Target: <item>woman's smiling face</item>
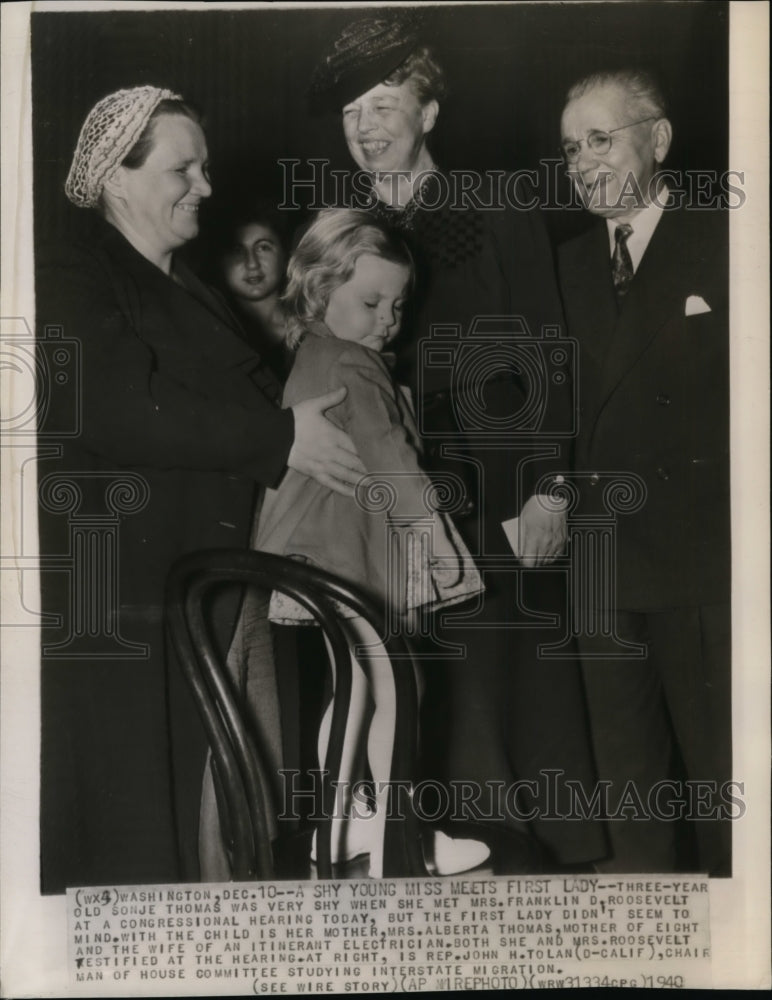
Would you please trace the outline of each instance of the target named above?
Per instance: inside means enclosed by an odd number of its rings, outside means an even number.
[[[370,172],[411,171],[421,167],[427,156],[425,147],[426,135],[434,127],[438,106],[434,100],[422,106],[408,78],[399,85],[379,84],[343,108],[343,128],[349,151],[359,167]]]
[[[196,236],[199,228],[198,213],[200,202],[212,193],[208,178],[208,155],[205,137],[200,126],[184,115],[161,115],[153,124],[153,145],[144,163],[136,168],[121,166],[105,186],[105,197],[108,210],[126,236],[126,226],[150,252],[151,257],[167,255]]]

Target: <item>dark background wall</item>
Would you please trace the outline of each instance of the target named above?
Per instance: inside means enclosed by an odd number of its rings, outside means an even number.
[[[358,11],[330,6],[320,9],[43,13],[32,14],[33,105],[36,239],[64,237],[78,211],[68,205],[62,189],[81,123],[95,100],[120,87],[151,83],[178,91],[204,109],[215,190],[232,190],[236,184],[278,199],[281,176],[278,158],[328,157],[335,169],[351,167],[337,116],[310,118],[306,108],[307,85],[318,55]],[[567,85],[586,72],[613,65],[642,64],[657,71],[671,99],[675,138],[668,165],[678,169],[725,170],[728,156],[728,9],[721,2],[626,2],[605,4],[450,5],[433,11],[429,33],[448,75],[451,95],[443,105],[433,141],[435,157],[444,168],[515,169],[533,167],[541,158],[557,156],[560,114]],[[551,212],[548,221],[554,240],[571,234],[586,223],[584,213]]]

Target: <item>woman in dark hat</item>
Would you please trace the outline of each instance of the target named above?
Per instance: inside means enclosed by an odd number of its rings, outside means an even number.
[[[571,806],[561,780],[568,777],[587,787],[594,779],[579,668],[573,660],[539,659],[538,644],[559,642],[563,633],[542,623],[557,620],[565,605],[558,574],[540,569],[554,560],[565,544],[565,518],[561,504],[541,495],[569,464],[558,443],[570,427],[572,403],[565,350],[557,372],[542,335],[561,327],[562,317],[549,245],[540,213],[508,204],[501,191],[528,205],[530,191],[495,185],[493,175],[480,174],[480,194],[496,206],[486,212],[459,201],[452,178],[437,167],[428,144],[445,96],[445,77],[432,49],[425,44],[421,11],[368,15],[347,26],[319,65],[310,89],[314,109],[341,113],[349,153],[371,183],[373,214],[406,239],[417,261],[416,293],[398,345],[398,374],[414,391],[430,474],[439,482],[464,483],[452,514],[484,573],[487,590],[481,613],[462,624],[447,623],[433,638],[443,646],[463,644],[465,655],[426,660],[429,691],[423,729],[428,773],[442,773],[454,794],[465,784],[479,795],[471,815],[523,831],[522,816],[534,817],[529,827],[553,864],[586,864],[604,854],[603,832],[595,821],[549,822],[546,772],[562,771],[557,808]],[[518,565],[501,523],[519,517]]]

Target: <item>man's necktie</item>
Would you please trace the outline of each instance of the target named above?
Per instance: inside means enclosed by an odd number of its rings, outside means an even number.
[[[622,222],[615,228],[615,246],[612,258],[612,277],[617,299],[621,300],[627,292],[634,275],[633,265],[627,244],[627,240],[633,231],[632,226]]]

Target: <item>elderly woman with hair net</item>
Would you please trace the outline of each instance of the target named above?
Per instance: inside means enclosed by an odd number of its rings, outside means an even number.
[[[66,185],[67,197],[78,207],[91,209],[88,227],[73,244],[38,255],[37,318],[40,333],[53,326],[80,343],[79,397],[65,391],[53,394],[44,430],[57,447],[40,452],[39,472],[73,482],[82,497],[80,511],[104,508],[105,484],[131,471],[145,501],[119,520],[114,561],[104,568],[103,591],[84,595],[93,606],[115,594],[104,628],[116,641],[82,650],[70,641],[70,595],[65,574],[42,572],[42,610],[59,616],[60,626],[43,629],[41,845],[42,887],[47,893],[78,885],[168,882],[199,877],[196,836],[206,740],[181,676],[166,656],[163,623],[163,582],[175,558],[205,547],[246,546],[259,488],[276,485],[288,467],[348,493],[363,471],[351,441],[323,415],[346,396],[340,391],[281,410],[278,383],[240,334],[237,322],[223,302],[175,257],[175,251],[197,235],[199,206],[210,194],[207,145],[197,114],[176,94],[150,85],[112,92],[95,105],[83,125]],[[66,550],[68,522],[41,503],[40,552],[48,556]],[[226,648],[237,607],[235,595],[225,595],[215,613],[220,645]],[[80,434],[69,438],[63,431],[74,406],[80,414]]]

